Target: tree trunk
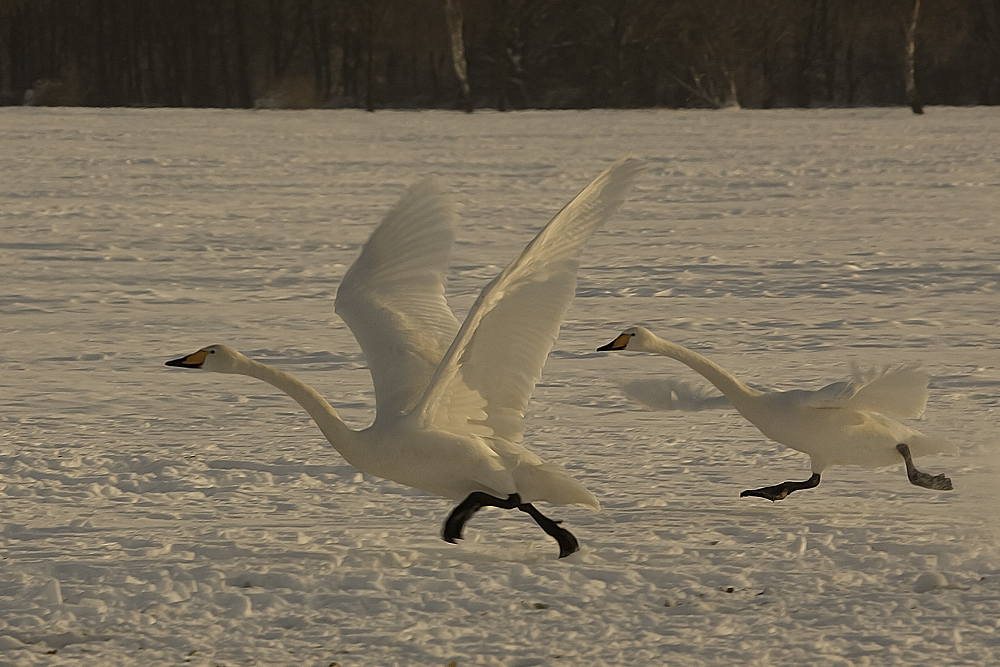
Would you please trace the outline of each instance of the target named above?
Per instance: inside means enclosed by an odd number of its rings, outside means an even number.
[[[233,0],[232,7],[232,13],[234,25],[234,36],[236,55],[236,84],[237,106],[250,109],[253,105],[253,99],[249,69],[249,60],[246,47],[247,43],[246,25],[243,12],[242,0]]]
[[[461,87],[462,100],[465,111],[469,113],[473,113],[473,104],[469,80],[463,33],[463,20],[462,9],[460,4],[461,0],[444,0],[444,7],[450,38],[453,67]]]
[[[847,86],[846,97],[846,103],[849,107],[854,106],[856,93],[857,84],[855,79],[854,64],[854,53],[853,38],[846,48],[845,57],[845,78]]]
[[[923,106],[916,83],[915,64],[915,56],[916,36],[920,7],[920,0],[914,0],[913,13],[906,32],[906,55],[905,78],[906,99],[914,114],[923,114]]]
[[[330,20],[325,7],[317,10],[312,0],[308,0],[309,22],[314,72],[314,81],[321,103],[328,101],[332,88],[332,78],[330,64],[331,41],[330,36]]]
[[[376,26],[374,0],[369,0],[368,7],[366,31],[367,32],[366,41],[367,52],[366,57],[366,110],[369,112],[375,112],[375,68],[374,64],[375,54]]]
[[[824,84],[827,104],[834,105],[836,100],[837,48],[834,26],[836,22],[836,14],[838,5],[824,0],[822,8],[822,25]]]
[[[507,110],[509,106],[506,88],[509,75],[507,50],[509,17],[506,5],[502,0],[491,0],[491,23],[493,30],[493,35],[495,54],[494,83],[496,91],[496,100],[497,110],[502,112]]]
[[[809,9],[805,29],[805,33],[798,48],[795,77],[795,86],[794,93],[796,106],[806,108],[811,107],[811,85],[812,63],[814,55],[814,41],[816,37],[816,27],[818,7],[820,0],[812,0],[809,5]]]

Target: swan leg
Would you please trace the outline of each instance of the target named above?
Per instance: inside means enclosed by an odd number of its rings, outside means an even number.
[[[547,517],[529,503],[518,504],[518,509],[530,515],[541,528],[558,542],[560,550],[559,558],[563,558],[572,554],[579,550],[579,545],[578,541],[572,533],[558,525],[560,522],[551,519]]]
[[[809,479],[804,481],[787,481],[776,485],[764,487],[757,489],[746,490],[741,492],[740,497],[754,496],[764,498],[772,501],[777,501],[783,499],[791,493],[798,490],[813,488],[819,485],[820,481],[820,473],[813,473]]]
[[[520,495],[512,494],[506,499],[501,499],[483,492],[473,492],[450,513],[443,526],[442,537],[446,542],[453,543],[457,540],[462,538],[462,531],[466,522],[480,509],[485,506],[491,506],[506,509],[513,509],[520,506]]]
[[[951,480],[943,474],[933,475],[920,471],[914,466],[909,448],[906,444],[898,444],[896,448],[903,457],[909,481],[915,485],[935,490],[952,490],[953,488]]]
[[[444,524],[441,538],[450,543],[462,538],[462,531],[466,522],[482,507],[489,506],[505,509],[518,509],[530,515],[544,531],[558,542],[560,549],[559,557],[563,558],[579,550],[579,544],[576,538],[567,530],[559,526],[558,522],[547,517],[529,503],[522,503],[519,494],[512,494],[506,499],[501,499],[483,492],[473,492],[450,513]]]

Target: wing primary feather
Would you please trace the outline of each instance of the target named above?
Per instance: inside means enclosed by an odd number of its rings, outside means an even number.
[[[459,328],[459,323],[448,306],[445,296],[446,271],[450,262],[458,207],[431,178],[411,186],[370,236],[358,257],[345,274],[337,293],[334,310],[345,320],[362,349],[371,371],[379,414],[399,414],[410,410],[425,390],[437,366]]]
[[[600,226],[618,209],[644,165],[640,160],[626,158],[617,162],[596,178],[555,216],[502,272],[484,288],[473,305],[414,412],[425,424],[447,429],[469,430],[473,422],[478,429],[485,425],[497,436],[517,443],[523,434],[522,420],[524,411],[575,291],[579,259],[586,244]],[[462,392],[476,393],[481,400],[456,401],[455,397]],[[453,405],[478,406],[472,414],[455,412]]]

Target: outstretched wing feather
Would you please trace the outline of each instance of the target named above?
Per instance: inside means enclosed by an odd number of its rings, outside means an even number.
[[[895,367],[874,367],[866,369],[853,368],[851,380],[829,385],[817,391],[810,399],[808,404],[817,408],[845,408],[875,412],[896,419],[920,417],[924,412],[929,395],[928,388],[929,374],[917,364]]]
[[[399,414],[409,411],[423,393],[459,328],[459,324],[445,299],[445,283],[453,242],[457,207],[432,180],[425,180],[409,188],[400,201],[378,226],[364,246],[359,256],[346,273],[337,293],[335,309],[351,329],[363,351],[371,371],[379,413]]]
[[[460,432],[481,431],[483,426],[495,436],[514,442],[520,441],[523,433],[522,420],[526,406],[574,294],[579,259],[586,244],[601,224],[617,210],[644,164],[638,160],[626,159],[618,162],[599,176],[553,218],[521,253],[481,292],[414,412],[425,425]],[[475,411],[455,411],[455,404],[479,406]],[[460,394],[472,395],[472,399],[455,401]]]

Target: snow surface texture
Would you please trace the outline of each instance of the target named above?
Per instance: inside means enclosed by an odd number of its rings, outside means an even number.
[[[0,109],[0,592],[0,665],[509,665],[1000,665],[1000,508],[998,476],[1000,115],[996,109],[932,109],[920,118],[904,110],[688,112],[407,113]],[[622,210],[584,253],[577,295],[528,411],[526,443],[547,460],[564,465],[601,498],[604,511],[542,506],[579,536],[583,551],[559,562],[554,544],[521,513],[486,508],[471,521],[461,545],[446,545],[437,535],[452,503],[362,475],[345,464],[291,398],[254,379],[169,370],[163,362],[211,343],[225,343],[293,373],[320,390],[355,428],[375,415],[370,380],[359,347],[332,309],[336,287],[373,227],[411,182],[436,175],[464,205],[448,292],[460,318],[477,293],[559,208],[618,156],[628,152],[651,163]],[[820,486],[777,503],[738,497],[741,490],[808,476],[808,457],[773,444],[733,411],[649,412],[627,400],[618,387],[624,379],[699,378],[671,359],[593,351],[635,322],[699,351],[748,382],[778,388],[815,388],[848,377],[851,364],[923,363],[932,376],[927,414],[914,426],[960,444],[961,456],[920,458],[920,468],[952,477],[956,491],[941,494],[909,485],[902,469],[831,468]]]

